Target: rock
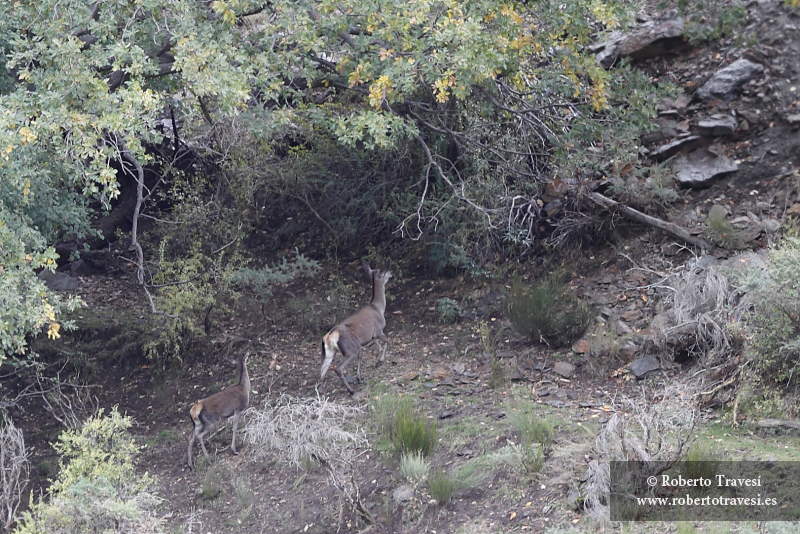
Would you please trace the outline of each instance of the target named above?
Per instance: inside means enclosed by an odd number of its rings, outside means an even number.
[[[800,114],[793,114],[786,117],[786,121],[791,125],[800,125]]]
[[[563,205],[562,201],[558,200],[554,200],[546,204],[543,208],[545,212],[547,217],[551,217],[556,215],[561,209]]]
[[[452,367],[453,371],[457,374],[463,374],[465,370],[465,366],[464,364],[459,362],[459,363],[454,364]]]
[[[449,377],[450,373],[443,367],[439,367],[432,372],[429,378],[432,380],[442,380]]]
[[[406,373],[401,376],[401,379],[408,381],[410,381],[414,380],[419,377],[420,373],[415,371],[411,371]]]
[[[674,168],[679,169],[676,175],[677,182],[682,185],[694,188],[700,188],[709,187],[714,179],[729,173],[736,172],[738,169],[736,162],[724,156],[718,156],[706,149],[698,149],[688,155],[677,160],[674,164]]]
[[[394,490],[393,494],[393,498],[396,503],[402,504],[411,500],[414,495],[414,491],[412,487],[408,484],[404,484]]]
[[[764,218],[761,222],[763,227],[766,232],[771,234],[777,232],[781,226],[780,222],[776,219],[768,218]]]
[[[452,411],[444,411],[438,415],[438,419],[446,419],[450,418],[454,416],[456,412]]]
[[[567,508],[570,510],[579,510],[582,504],[582,500],[580,492],[577,487],[572,486],[569,491],[567,498]]]
[[[590,344],[588,340],[584,339],[580,339],[572,345],[573,352],[580,354],[585,354],[589,352],[590,348]]]
[[[58,271],[53,272],[46,269],[37,274],[39,279],[44,281],[46,286],[53,291],[76,291],[80,286],[79,281],[67,274]]]
[[[661,368],[659,360],[654,356],[650,355],[638,359],[630,363],[629,367],[636,377],[638,379],[642,379],[650,372]]]
[[[668,243],[664,243],[660,246],[662,253],[668,256],[672,256],[676,255],[682,251],[684,247],[674,242],[670,242]]]
[[[623,321],[618,319],[617,324],[617,334],[620,335],[630,334],[632,333],[632,329]]]
[[[751,125],[758,125],[761,121],[760,110],[741,109],[737,109],[736,113],[741,116]]]
[[[627,33],[613,32],[602,42],[592,46],[590,50],[596,54],[596,61],[605,68],[613,66],[620,57],[629,57],[633,59],[643,59],[660,56],[669,53],[688,47],[683,35],[684,23],[682,17],[658,22],[649,21]]]
[[[562,401],[558,400],[549,400],[544,403],[552,407],[561,408],[566,406],[566,403]]]
[[[648,145],[679,136],[678,121],[664,117],[659,117],[653,122],[657,127],[656,131],[643,133],[641,136],[641,140],[643,144]]]
[[[733,134],[737,126],[737,122],[734,116],[722,114],[715,114],[706,119],[702,120],[698,123],[698,128],[701,135],[706,136],[723,136]]]
[[[631,309],[633,310],[628,310],[622,313],[620,317],[626,321],[634,321],[642,316],[642,312],[637,309]]]
[[[730,99],[737,88],[748,81],[752,80],[764,71],[764,66],[745,59],[739,59],[713,74],[709,80],[701,87],[696,91],[696,97],[706,101],[715,98],[725,100]]]
[[[575,366],[567,362],[560,361],[555,363],[553,368],[553,372],[565,378],[570,378],[575,370]]]
[[[693,258],[686,263],[686,270],[693,269],[700,271],[712,266],[716,266],[718,261],[714,256],[708,255],[704,255],[697,258]]]
[[[707,222],[721,222],[726,220],[728,215],[727,210],[724,206],[717,204],[712,206],[706,219]]]
[[[787,209],[786,214],[788,216],[793,216],[800,217],[800,202],[793,204],[792,206]]]
[[[545,189],[542,199],[545,203],[549,203],[553,201],[564,197],[567,191],[567,185],[562,179],[554,179],[547,183]]]
[[[696,147],[699,144],[700,136],[688,136],[676,140],[661,146],[651,151],[649,155],[657,161],[663,161],[675,155],[682,150],[689,150]]]
[[[70,274],[73,276],[88,276],[94,274],[95,270],[86,261],[82,260],[76,260],[70,264]]]

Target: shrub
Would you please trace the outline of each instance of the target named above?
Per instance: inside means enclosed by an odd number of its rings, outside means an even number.
[[[539,444],[543,450],[548,450],[552,444],[554,436],[553,426],[549,421],[534,414],[531,406],[518,405],[507,411],[508,420],[520,435],[522,443],[527,445],[532,444]]]
[[[800,236],[789,235],[768,251],[768,263],[762,268],[752,268],[743,273],[733,272],[732,277],[733,283],[739,293],[745,295],[738,307],[742,312],[740,319],[748,353],[752,356],[759,376],[770,378],[787,386],[798,386],[795,370],[800,362],[800,264],[797,260],[800,255]]]
[[[437,299],[436,304],[436,309],[442,323],[447,324],[454,324],[458,319],[461,309],[457,302],[454,300],[446,297]]]
[[[452,498],[453,494],[467,490],[476,486],[486,479],[488,473],[480,461],[474,460],[462,464],[449,472],[439,469],[429,478],[429,492],[439,505],[446,505]]]
[[[507,314],[514,328],[521,334],[529,337],[531,341],[562,346],[570,344],[584,333],[596,316],[592,307],[578,299],[571,288],[564,283],[561,275],[551,274],[544,277],[528,288],[519,279],[513,282],[507,306]]]
[[[30,463],[22,432],[16,428],[8,414],[3,412],[0,416],[0,504],[2,512],[6,532],[15,519],[28,478],[30,470]]]
[[[278,264],[257,269],[241,267],[232,276],[232,282],[249,289],[257,300],[263,300],[272,295],[272,289],[277,285],[282,284],[303,276],[311,276],[319,272],[320,266],[318,262],[309,259],[298,252],[296,258],[289,263],[284,257]]]
[[[401,472],[406,479],[414,485],[418,485],[427,479],[429,468],[429,464],[425,459],[423,454],[419,451],[402,454],[400,461],[400,468]]]
[[[455,482],[451,476],[441,469],[439,469],[430,477],[429,484],[429,492],[439,505],[447,504],[451,500],[453,492],[455,486]]]
[[[102,410],[84,423],[80,430],[68,430],[62,433],[54,447],[61,456],[61,471],[48,490],[49,498],[30,503],[30,509],[22,514],[22,518],[15,532],[19,534],[68,534],[88,532],[147,534],[161,532],[161,521],[155,513],[160,500],[153,491],[155,482],[149,475],[137,475],[134,459],[138,449],[128,431],[133,422],[130,417],[120,415],[115,408],[105,417]]]
[[[429,422],[424,416],[416,414],[411,406],[403,406],[396,415],[391,441],[393,446],[395,456],[400,457],[404,454],[417,452],[427,457],[433,452],[438,436],[438,432],[435,422]]]

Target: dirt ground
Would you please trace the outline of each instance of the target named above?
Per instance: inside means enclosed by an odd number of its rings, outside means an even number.
[[[191,428],[188,412],[193,403],[233,382],[234,368],[223,360],[221,350],[199,355],[183,368],[163,370],[141,361],[108,361],[85,365],[86,381],[100,385],[96,392],[100,407],[116,406],[136,419],[135,434],[142,447],[138,465],[158,479],[166,532],[206,533],[331,532],[441,533],[544,532],[551,528],[594,530],[583,516],[567,507],[567,495],[593,456],[593,441],[617,398],[667,383],[691,368],[668,362],[642,382],[634,380],[626,365],[641,356],[650,321],[658,310],[658,278],[692,257],[690,250],[666,251],[672,239],[652,229],[621,230],[615,249],[580,251],[568,278],[582,298],[604,310],[602,317],[622,318],[629,332],[602,320],[594,329],[590,352],[534,346],[513,331],[503,311],[508,281],[501,269],[492,283],[434,276],[400,264],[388,287],[387,334],[391,340],[385,365],[376,368],[376,349],[369,350],[363,369],[365,380],[352,398],[332,372],[317,389],[322,325],[332,325],[335,312],[325,311],[333,295],[337,310],[354,310],[368,302],[370,290],[355,261],[341,265],[339,277],[282,287],[270,306],[243,305],[235,319],[214,326],[217,339],[232,333],[254,341],[254,352],[248,364],[252,381],[251,406],[257,408],[283,394],[301,397],[317,396],[366,407],[361,423],[372,445],[359,457],[353,473],[364,503],[377,521],[368,526],[344,503],[322,469],[298,470],[275,457],[259,460],[242,438],[240,455],[230,454],[230,424],[208,440],[215,459],[212,466],[199,459],[196,473],[186,467],[186,447]],[[711,204],[726,203],[734,215],[750,212],[782,221],[800,193],[800,132],[784,118],[800,110],[800,17],[781,2],[750,2],[743,33],[754,36],[757,44],[743,47],[735,35],[640,65],[652,74],[692,91],[699,79],[735,57],[752,54],[767,63],[768,85],[753,84],[744,97],[729,103],[690,104],[681,118],[692,122],[705,115],[736,110],[754,112],[760,119],[719,144],[719,148],[739,162],[741,170],[704,190],[686,191],[667,216],[690,229],[699,228]],[[539,474],[511,468],[498,469],[477,486],[456,494],[450,503],[441,507],[422,491],[401,505],[392,495],[405,482],[395,461],[380,449],[369,403],[382,394],[412,397],[417,408],[438,424],[440,439],[430,464],[447,469],[518,439],[506,416],[515,403],[529,403],[555,426],[555,444]],[[61,354],[95,352],[100,357],[113,334],[148,313],[144,298],[126,277],[97,276],[80,279],[86,307],[75,319],[84,327],[62,339]],[[784,459],[796,459],[797,437],[781,434],[761,436],[723,424],[727,411],[708,411],[701,437],[719,448],[721,441],[735,457],[758,456],[763,449],[785,451]],[[54,473],[57,458],[50,445],[62,428],[32,400],[16,418],[32,451],[32,488],[38,493]],[[436,300],[447,297],[460,303],[467,314],[455,324],[442,324]],[[768,246],[776,235],[762,232],[746,243],[752,251]],[[573,363],[576,371],[567,379],[553,372],[555,362]],[[724,532],[752,531],[750,525],[734,525]],[[674,526],[655,527],[647,532],[674,531]],[[534,261],[519,272],[535,275]]]

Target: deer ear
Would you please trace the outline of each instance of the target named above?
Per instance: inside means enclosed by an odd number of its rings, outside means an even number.
[[[366,260],[362,260],[361,263],[362,267],[367,274],[370,275],[371,275],[373,270],[371,268]]]
[[[385,273],[385,272],[389,272],[390,267],[389,263],[386,263],[381,269],[381,271]]]

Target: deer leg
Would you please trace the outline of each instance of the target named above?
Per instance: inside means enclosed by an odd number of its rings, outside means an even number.
[[[236,436],[239,424],[239,420],[241,413],[237,411],[234,415],[233,420],[233,433],[231,445],[231,448],[234,455],[238,455],[236,447]]]
[[[193,446],[195,439],[195,432],[193,431],[192,435],[190,438],[188,446],[188,465],[190,469],[194,469],[193,460]]]
[[[389,341],[388,337],[381,333],[376,337],[376,340],[381,340],[384,344],[381,346],[382,350],[380,357],[376,363],[376,367],[381,366],[384,362],[386,353],[388,346]]]
[[[355,393],[353,389],[349,384],[347,380],[345,375],[342,373],[338,367],[331,367],[334,371],[339,377],[345,386],[348,391],[351,395]]]

